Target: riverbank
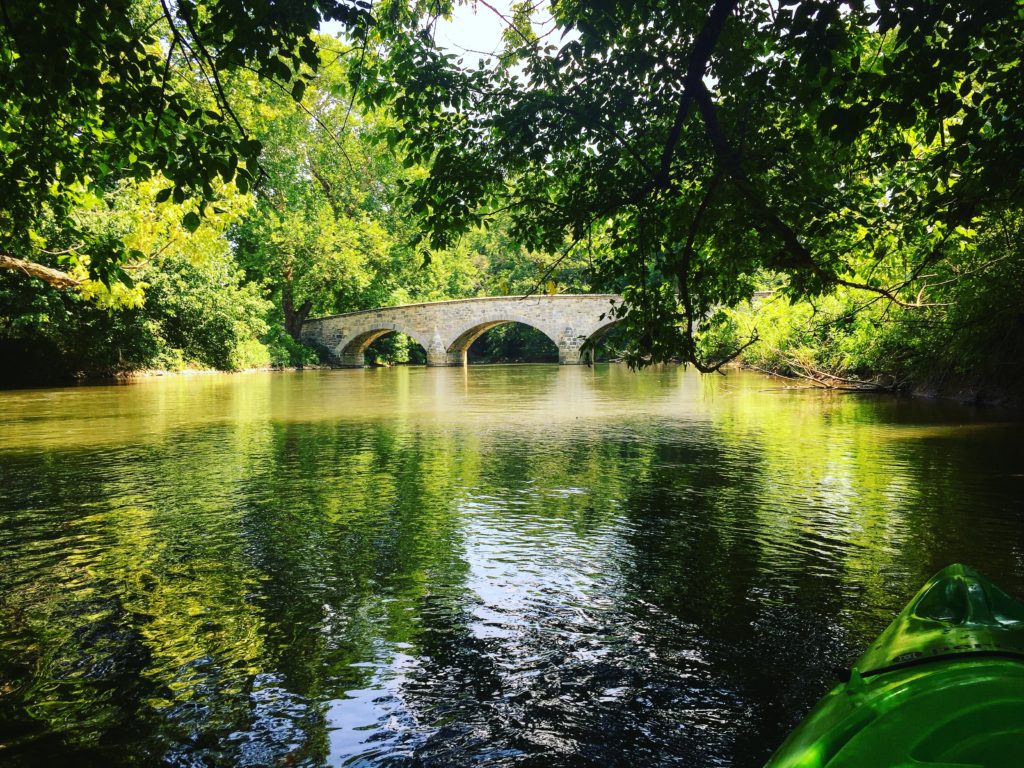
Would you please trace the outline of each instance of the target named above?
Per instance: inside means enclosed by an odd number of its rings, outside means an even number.
[[[301,366],[262,366],[233,370],[227,370],[208,368],[161,369],[157,368],[118,372],[102,375],[77,375],[61,377],[37,376],[8,376],[0,380],[0,390],[73,387],[78,386],[125,384],[153,379],[168,378],[206,378],[220,376],[281,372],[291,372],[302,370],[330,369],[330,366],[313,364]]]
[[[744,349],[738,362],[754,370],[789,377],[827,389],[887,392],[913,396],[1019,409],[1024,408],[1024,314],[1010,277],[1001,285],[990,281],[975,287],[983,301],[963,295],[970,285],[958,283],[945,287],[947,300],[920,306],[904,307],[872,300],[853,290],[842,290],[814,299],[795,299],[780,293],[750,301],[722,311],[705,330],[703,342],[710,348],[736,349],[753,337],[758,342]]]
[[[1020,410],[1024,410],[1024,394],[1016,389],[1002,388],[991,382],[972,382],[968,380],[940,380],[922,382],[917,384],[906,393],[915,397],[948,400],[966,404],[981,405]]]
[[[730,367],[734,370],[746,370],[790,382],[803,388],[854,393],[868,393],[954,402],[964,405],[974,405],[1024,411],[1024,395],[1017,389],[1006,386],[998,386],[991,382],[963,377],[942,377],[916,382],[897,382],[891,377],[879,377],[875,379],[859,379],[836,375],[820,371],[813,373],[801,373],[788,368],[774,370],[750,363],[741,362]]]
[[[145,369],[134,371],[121,372],[109,377],[91,378],[83,378],[82,382],[109,381],[127,382],[152,378],[176,376],[202,376],[248,374],[270,372],[282,372],[304,370],[329,369],[331,366],[313,364],[300,366],[260,366],[234,370],[225,370],[205,368],[187,368],[178,370],[156,369]]]

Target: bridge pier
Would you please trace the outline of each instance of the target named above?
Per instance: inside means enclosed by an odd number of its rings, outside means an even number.
[[[439,333],[435,330],[434,336],[426,350],[427,364],[428,367],[447,367],[452,365],[447,348]]]
[[[445,351],[437,352],[437,351],[428,350],[426,363],[427,367],[446,367],[459,365],[461,363],[450,361],[449,354]]]
[[[338,362],[338,366],[344,368],[361,368],[365,367],[365,356],[363,351],[351,353],[343,353],[336,356]]]
[[[584,356],[581,352],[581,347],[585,339],[582,335],[578,334],[571,328],[566,328],[559,340],[558,345],[559,365],[581,365],[587,362]]]

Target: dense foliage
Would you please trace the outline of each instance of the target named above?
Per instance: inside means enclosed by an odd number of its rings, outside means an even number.
[[[223,84],[228,73],[252,70],[264,79],[285,84],[298,99],[318,63],[317,46],[309,34],[322,20],[338,20],[355,31],[368,20],[365,3],[345,0],[301,0],[253,5],[242,0],[89,0],[82,2],[4,2],[0,26],[0,176],[0,267],[23,271],[62,287],[71,287],[87,279],[130,281],[122,266],[140,255],[109,241],[97,242],[75,225],[74,209],[107,195],[112,184],[124,178],[147,179],[157,172],[172,183],[158,193],[159,199],[214,201],[218,183],[235,182],[243,192],[256,181],[260,146],[239,119]],[[34,229],[44,213],[59,224],[56,240],[43,238]],[[190,229],[198,227],[202,211],[185,209],[182,222]],[[38,263],[57,257],[69,271]]]
[[[389,51],[363,85],[371,103],[386,105],[399,121],[393,140],[431,170],[412,187],[436,245],[501,208],[511,211],[514,235],[522,242],[554,252],[598,239],[605,247],[596,267],[604,285],[627,295],[625,322],[635,333],[634,363],[657,361],[680,355],[704,370],[715,369],[755,337],[706,358],[697,342],[696,326],[714,308],[747,298],[765,271],[785,276],[780,287],[792,297],[814,296],[838,288],[855,289],[897,306],[920,308],[933,302],[924,275],[958,255],[975,230],[1021,202],[1024,145],[1022,16],[1013,2],[948,3],[719,2],[553,3],[554,28],[548,39],[516,26],[518,40],[486,67],[464,68],[418,29],[430,28],[430,16],[396,16]]]
[[[358,109],[347,86],[351,48],[334,39],[314,35],[318,66],[304,69],[299,89],[246,67],[221,73],[220,86],[250,141],[261,148],[258,185],[241,169],[231,182],[212,177],[202,195],[192,195],[152,167],[144,180],[112,167],[97,186],[62,200],[52,197],[32,203],[25,244],[12,237],[4,241],[19,258],[12,271],[0,270],[0,337],[5,381],[48,380],[76,375],[95,376],[151,368],[175,370],[184,367],[234,369],[270,364],[316,363],[318,354],[297,342],[302,320],[312,312],[328,313],[384,304],[533,289],[545,268],[544,259],[511,242],[502,228],[474,234],[449,250],[415,248],[415,220],[398,190],[403,181],[423,172],[381,146],[388,118]],[[418,359],[408,340],[388,339],[375,350],[379,362]],[[183,94],[203,99],[203,77],[186,69],[171,72]],[[63,253],[52,249],[73,239],[77,242]]]
[[[1019,378],[1022,255],[1019,236],[1024,184],[1024,19],[1013,1],[846,4],[835,0],[600,3],[554,1],[543,24],[529,2],[494,8],[506,26],[502,47],[472,67],[435,41],[435,22],[451,4],[325,0],[250,5],[240,0],[92,0],[80,4],[7,2],[0,23],[0,341],[17,359],[46,358],[59,371],[94,373],[151,366],[309,363],[315,356],[297,341],[305,317],[387,303],[537,291],[608,290],[624,294],[619,317],[633,365],[680,359],[709,372],[734,359],[790,374],[901,385],[946,375]],[[480,347],[493,359],[514,359],[536,346],[524,331],[504,329]],[[390,339],[373,349],[381,360],[417,358],[407,341]],[[315,32],[324,21],[341,22],[338,39]]]
[[[75,226],[96,242],[115,242],[119,247],[152,254],[150,258],[123,265],[134,276],[130,286],[114,282],[108,290],[98,283],[86,283],[78,292],[61,291],[44,282],[26,280],[14,273],[0,274],[0,354],[6,362],[3,373],[5,380],[36,381],[80,375],[93,376],[149,368],[176,370],[189,365],[207,368],[234,369],[269,363],[268,351],[256,340],[268,332],[265,318],[270,306],[255,284],[246,283],[225,236],[225,229],[246,213],[248,199],[229,189],[222,189],[217,213],[212,213],[192,232],[181,224],[181,206],[169,201],[154,203],[152,189],[161,182],[124,182],[108,194],[103,205],[74,210]]]
[[[933,266],[927,277],[928,303],[908,311],[879,296],[871,297],[844,287],[819,298],[793,301],[780,293],[758,298],[719,313],[703,342],[725,348],[759,328],[760,342],[744,351],[741,360],[748,365],[823,386],[858,389],[915,390],[973,400],[1024,403],[1024,315],[1021,298],[1024,294],[1024,217],[1006,215],[988,222],[971,247]]]

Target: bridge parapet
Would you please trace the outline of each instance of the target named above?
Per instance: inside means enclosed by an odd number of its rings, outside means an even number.
[[[579,364],[585,361],[580,350],[586,340],[597,334],[603,334],[615,321],[610,317],[612,305],[620,302],[622,298],[613,294],[560,294],[542,296],[486,297],[396,306],[310,319],[303,324],[302,340],[326,350],[333,363],[345,367],[362,367],[364,351],[376,339],[390,332],[401,332],[412,338],[426,350],[428,366],[466,365],[469,346],[487,330],[505,322],[519,322],[541,331],[558,347],[560,364]]]

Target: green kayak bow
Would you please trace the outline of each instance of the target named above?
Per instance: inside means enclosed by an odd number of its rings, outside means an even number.
[[[953,564],[934,576],[855,664],[846,680],[825,696],[770,760],[767,768],[1024,768],[1024,606],[971,568]]]

